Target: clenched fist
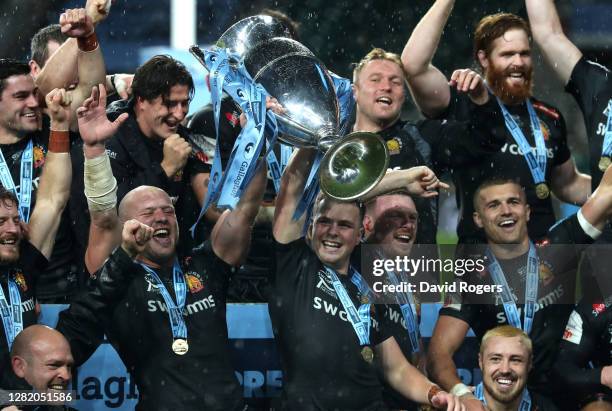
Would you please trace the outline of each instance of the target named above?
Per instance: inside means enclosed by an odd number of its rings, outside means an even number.
[[[72,99],[71,94],[64,89],[58,89],[56,88],[47,94],[45,98],[46,104],[48,109],[48,113],[51,119],[51,129],[58,131],[68,131],[70,123],[70,106]]]
[[[191,153],[192,149],[188,142],[177,134],[173,134],[165,139],[163,149],[163,159],[161,163],[161,166],[169,178],[174,176],[177,173],[183,169],[187,162],[188,158]]]
[[[83,7],[82,9],[69,9],[60,15],[60,24],[62,33],[63,33],[69,37],[80,38],[84,38],[90,36],[94,31],[94,27],[92,19],[87,15],[86,11]]]
[[[144,251],[147,243],[152,237],[154,232],[153,228],[134,219],[132,219],[125,222],[122,232],[122,240],[121,247],[132,259]]]

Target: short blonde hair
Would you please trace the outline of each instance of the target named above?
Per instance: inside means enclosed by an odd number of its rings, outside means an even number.
[[[365,56],[361,59],[359,63],[354,64],[353,77],[353,83],[356,83],[358,79],[360,73],[367,64],[372,61],[377,60],[386,60],[392,62],[396,64],[400,67],[404,77],[404,82],[406,82],[407,74],[404,68],[399,55],[395,53],[385,51],[384,49],[378,48],[374,48]]]
[[[522,330],[518,328],[508,325],[502,325],[494,328],[486,332],[481,341],[480,348],[480,355],[482,356],[484,352],[484,349],[488,340],[494,337],[503,337],[508,338],[519,337],[520,341],[527,349],[531,358],[532,352],[532,342],[528,335]]]

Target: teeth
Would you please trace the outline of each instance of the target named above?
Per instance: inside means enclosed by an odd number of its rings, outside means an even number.
[[[15,239],[3,239],[5,240],[0,240],[0,244],[7,245],[13,245],[17,242],[16,241]]]
[[[509,379],[498,378],[497,381],[500,384],[505,385],[509,385],[513,382]]]
[[[410,240],[412,237],[409,235],[398,235],[397,238],[405,240]]]
[[[23,115],[26,117],[32,118],[36,117],[36,114],[35,113],[28,113]]]
[[[322,244],[327,247],[339,248],[340,246],[340,244],[336,242],[324,241],[323,240]]]
[[[381,102],[390,105],[391,103],[391,99],[387,97],[381,97],[376,100],[377,102]]]
[[[54,390],[64,390],[65,388],[65,386],[60,384],[52,384],[48,387]]]
[[[169,233],[170,232],[166,229],[157,229],[159,230],[155,230],[153,236],[156,237],[164,237],[168,235]]]
[[[511,225],[515,223],[515,221],[513,220],[505,220],[501,222],[500,221],[499,225],[502,226],[502,227]]]

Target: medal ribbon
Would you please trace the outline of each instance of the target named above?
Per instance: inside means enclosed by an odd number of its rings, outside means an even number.
[[[8,347],[10,351],[15,338],[23,329],[23,323],[21,303],[21,296],[19,292],[19,288],[14,279],[13,280],[9,274],[8,285],[8,289],[10,301],[9,305],[1,286],[0,289],[0,315],[1,315]]]
[[[523,391],[521,402],[519,407],[519,411],[531,411],[531,400],[530,395],[526,387]],[[477,399],[482,402],[486,405],[486,399],[484,395],[484,387],[481,381],[476,387],[474,394]]]
[[[20,182],[20,189],[18,193],[8,166],[1,150],[0,151],[0,182],[5,189],[10,191],[15,195],[19,202],[19,212],[21,220],[27,223],[29,222],[31,201],[33,164],[33,141],[30,140],[21,155]]]
[[[394,293],[397,304],[399,305],[404,319],[409,337],[411,342],[412,352],[417,354],[419,351],[419,329],[416,310],[416,305],[413,294],[408,290],[405,292],[398,292]],[[395,272],[391,270],[392,271],[385,270],[385,271],[390,282],[399,290],[400,282]],[[404,275],[401,271],[399,274],[402,281],[405,281]],[[382,253],[376,252],[378,258],[383,259]]]
[[[545,143],[540,123],[534,108],[530,100],[526,98],[525,102],[529,114],[532,132],[533,133],[536,146],[536,153],[534,154],[532,149],[521,129],[500,99],[496,97],[499,106],[503,114],[506,127],[519,147],[523,154],[531,173],[535,184],[545,183],[545,178],[547,159]]]
[[[356,333],[361,346],[366,346],[370,344],[370,327],[371,319],[370,310],[371,304],[361,304],[358,310],[340,281],[335,271],[325,266],[326,271],[331,278],[334,289],[347,315],[348,319]],[[351,267],[350,272],[354,275],[352,276],[358,275],[361,277],[358,272]]]
[[[508,285],[506,278],[498,261],[489,248],[487,249],[486,254],[490,261],[488,268],[494,283],[502,287],[501,296],[506,316],[509,324],[517,328],[522,329],[525,333],[530,334],[536,309],[536,303],[538,291],[538,281],[539,261],[534,244],[530,242],[528,256],[526,282],[524,314],[524,324],[521,328],[521,323],[516,303]]]
[[[602,146],[602,152],[601,157],[612,157],[612,99],[610,99],[608,103],[607,110],[608,111],[606,129]]]
[[[155,271],[143,263],[139,263],[151,276],[153,280],[153,285],[157,286],[165,302],[170,321],[171,328],[174,340],[176,338],[187,339],[187,328],[183,316],[185,312],[186,296],[187,289],[184,275],[178,263],[178,260],[175,260],[173,268],[173,281],[176,303],[175,303],[167,289]]]

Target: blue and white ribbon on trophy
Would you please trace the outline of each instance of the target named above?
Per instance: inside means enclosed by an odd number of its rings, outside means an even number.
[[[252,179],[258,161],[265,144],[266,148],[265,156],[277,193],[280,187],[280,178],[292,152],[293,148],[282,143],[280,165],[274,150],[278,134],[284,132],[282,123],[277,123],[276,118],[272,112],[266,110],[266,99],[269,95],[263,86],[255,82],[247,71],[239,55],[224,49],[214,47],[204,52],[204,62],[210,73],[210,84],[217,141],[208,187],[208,192],[198,219],[191,228],[192,236],[196,227],[209,206],[216,203],[218,208],[234,208],[238,202],[242,192]],[[247,123],[236,140],[224,173],[219,146],[219,123],[222,92],[227,93],[241,108],[247,119]],[[300,218],[306,210],[310,209],[319,190],[318,171],[323,154],[319,152],[316,157],[294,216],[295,220]],[[354,107],[354,101],[349,80],[332,75],[335,92],[339,100],[341,125],[343,125],[342,134],[346,132],[348,118]],[[323,68],[317,67],[323,76]]]
[[[278,133],[276,119],[271,112],[266,112],[266,98],[268,94],[262,86],[254,82],[238,56],[224,49],[215,48],[205,51],[205,62],[210,74],[211,95],[217,139],[214,158],[209,181],[207,195],[196,223],[190,228],[193,236],[196,227],[210,205],[216,203],[219,208],[234,208],[238,202],[243,191],[250,182],[256,170],[257,162],[266,141],[268,141],[266,159],[274,147]],[[221,99],[224,90],[241,108],[248,121],[235,142],[224,174],[219,145],[219,123]]]

